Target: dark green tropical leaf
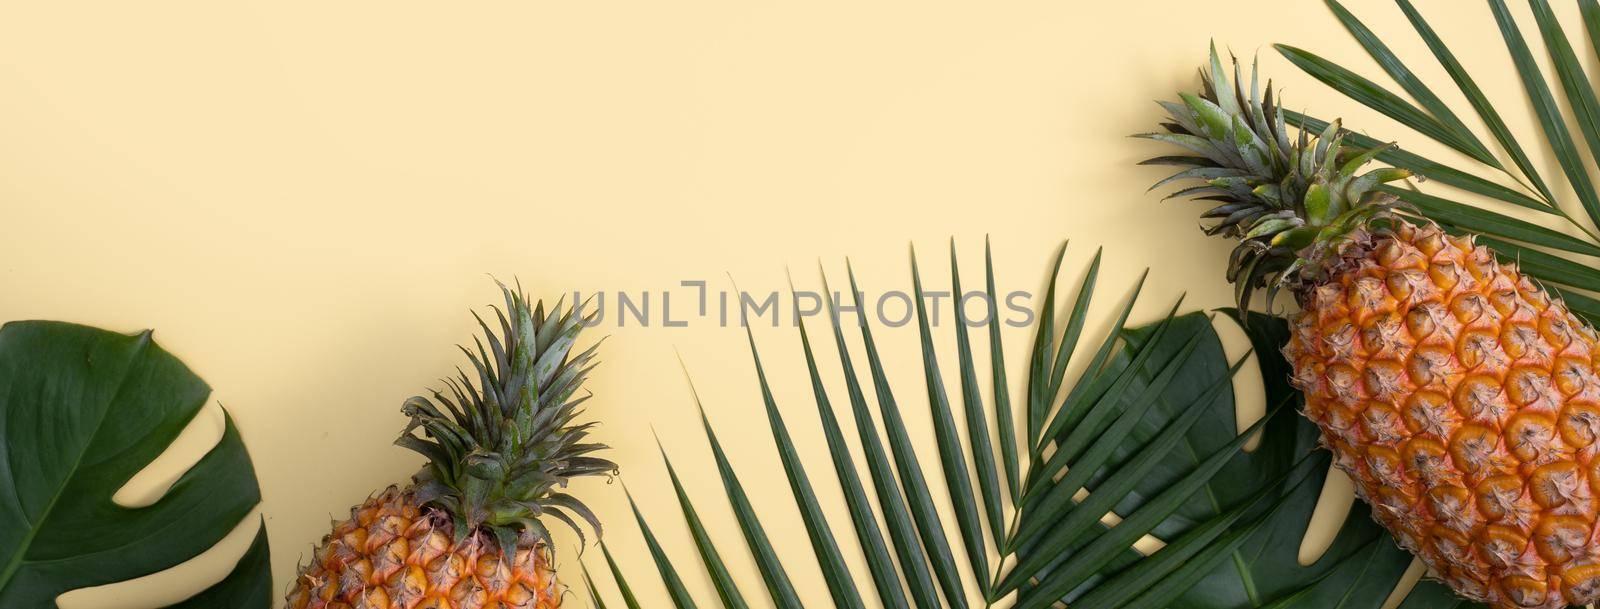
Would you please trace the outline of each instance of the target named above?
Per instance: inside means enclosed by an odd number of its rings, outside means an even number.
[[[961,390],[969,441],[974,459],[974,467],[982,494],[985,518],[988,524],[992,540],[996,547],[1003,546],[1006,526],[1005,507],[1001,495],[996,453],[989,431],[990,427],[978,381],[966,314],[966,295],[961,286],[955,245],[952,239],[951,248],[952,295],[955,299],[955,327],[957,339],[957,351]],[[992,291],[985,295],[992,300]],[[985,574],[986,569],[975,572]]]
[[[1503,0],[1488,0],[1489,12],[1503,39],[1544,144],[1550,146],[1577,201],[1570,203],[1558,201],[1496,108],[1449,47],[1410,0],[1396,0],[1400,10],[1514,164],[1515,172],[1492,160],[1474,157],[1481,167],[1455,168],[1394,147],[1377,158],[1467,193],[1559,216],[1564,224],[1551,228],[1501,213],[1484,201],[1437,192],[1384,187],[1448,230],[1483,235],[1503,259],[1522,261],[1521,269],[1564,297],[1573,311],[1593,322],[1600,321],[1600,301],[1575,289],[1592,290],[1598,285],[1591,276],[1592,259],[1572,259],[1569,255],[1600,256],[1600,234],[1567,210],[1575,203],[1591,221],[1600,219],[1600,197],[1590,175],[1592,168],[1569,131],[1569,114],[1593,158],[1600,152],[1600,104],[1582,58],[1548,0],[1529,0],[1543,49],[1534,49]],[[1354,14],[1335,0],[1326,0],[1333,13],[1403,89],[1413,96],[1436,122],[1456,132],[1454,114]],[[1327,82],[1329,73],[1369,82],[1345,68],[1305,61],[1308,52],[1279,45],[1281,50],[1309,73]],[[1589,49],[1600,53],[1600,1],[1579,1]],[[1402,109],[1373,106],[1436,140],[1439,130],[1408,116]],[[1334,80],[1334,88],[1371,107],[1371,94]],[[1539,50],[1547,55],[1562,96],[1558,99],[1536,56]],[[1286,113],[1290,122],[1308,129],[1322,129],[1327,122],[1294,113]],[[1345,136],[1357,146],[1369,147],[1383,140],[1349,131]],[[1501,172],[1523,189],[1505,187],[1484,176]]]
[[[681,577],[674,566],[672,560],[661,546],[630,493],[628,493],[628,501],[650,554],[656,565],[670,598],[677,609],[695,609],[697,606],[690,595]],[[623,581],[619,574],[618,581]],[[607,553],[607,560],[611,558]]]
[[[1023,505],[1023,517],[1016,537],[1026,538],[1058,524],[1059,516],[1075,509],[1079,503],[1073,498],[1087,483],[1091,475],[1106,463],[1147,410],[1155,405],[1160,394],[1184,366],[1200,340],[1197,335],[1187,342],[1180,352],[1171,358],[1152,383],[1142,391],[1124,400],[1124,392],[1119,390],[1110,392],[1110,398],[1101,400],[1095,408],[1102,413],[1103,427],[1096,421],[1075,428],[1059,443],[1042,471],[1036,491]],[[1126,373],[1119,376],[1119,382],[1127,382],[1142,368],[1143,362],[1156,348],[1148,347],[1140,350]],[[1158,334],[1172,324],[1170,316],[1157,330]],[[1067,472],[1058,481],[1054,475],[1059,471]],[[1155,452],[1147,449],[1140,452],[1149,455]],[[1221,381],[1216,381],[1212,386],[1221,387]],[[1086,420],[1096,419],[1092,413]]]
[[[1009,380],[1006,373],[998,309],[999,298],[995,283],[991,244],[986,237],[985,242],[985,254],[988,330],[990,350],[991,384],[993,388],[996,422],[1001,458],[1004,465],[1009,496],[1013,503],[1019,501],[1022,479],[1014,414],[1009,391]]]
[[[1532,8],[1540,31],[1557,75],[1593,158],[1600,158],[1600,103],[1596,99],[1590,83],[1559,21],[1555,16],[1546,0],[1533,0],[1529,3]]]
[[[663,449],[661,449],[662,457],[689,530],[703,562],[710,576],[714,587],[724,607],[731,609],[747,609],[749,605],[744,599],[722,559],[709,537],[699,516],[683,487],[675,468]]]
[[[592,609],[606,609],[606,606],[599,593],[598,588],[588,570],[586,565],[580,565],[585,586]]]
[[[1305,50],[1279,43],[1277,50],[1292,63],[1324,83],[1357,101],[1437,141],[1485,163],[1495,163],[1494,158],[1474,139],[1468,140],[1433,117],[1377,84],[1355,73]]]
[[[1512,132],[1471,76],[1459,62],[1454,54],[1415,8],[1409,0],[1397,0],[1398,5],[1439,62],[1449,74],[1469,103],[1522,173],[1533,185],[1546,202],[1555,201],[1555,198]],[[1336,12],[1341,18],[1357,22],[1354,16],[1333,0],[1329,0],[1330,6],[1336,7]]]
[[[784,609],[798,609],[802,607],[794,587],[744,489],[702,409],[700,409],[700,418],[717,465],[718,472],[740,528],[745,537],[747,544],[767,586],[769,594],[775,604]],[[696,406],[700,407],[696,396]]]
[[[1551,91],[1519,28],[1503,0],[1489,0],[1490,7],[1517,68],[1518,73],[1544,132],[1547,143],[1551,145],[1579,200],[1592,219],[1600,222],[1600,195],[1596,192],[1585,165],[1569,133],[1567,124]],[[1596,141],[1594,150],[1600,153],[1600,141]]]
[[[1191,496],[1201,490],[1232,457],[1273,417],[1269,417],[1238,434],[1235,440],[1209,454],[1201,464],[1173,485],[1137,509],[1115,526],[1054,564],[1048,574],[1038,578],[1037,586],[1020,596],[1018,609],[1041,609],[1052,606],[1122,554],[1125,550],[1151,531]],[[1146,470],[1143,464],[1147,459],[1152,462],[1160,457],[1146,457],[1130,461],[1128,471],[1117,471],[1102,488],[1109,490],[1122,488],[1118,483],[1125,478],[1127,487],[1135,485]],[[1070,513],[1057,528],[1041,540],[1041,553],[1050,551],[1052,538],[1069,543],[1078,535],[1076,527],[1070,527]],[[1100,507],[1092,493],[1074,512],[1081,512],[1093,505],[1096,512]],[[1176,436],[1187,429],[1182,418],[1173,422],[1173,445],[1178,441]],[[1115,492],[1112,498],[1103,503],[1107,509],[1115,502]],[[1161,450],[1150,454],[1166,455],[1166,450]]]
[[[986,501],[1000,494],[999,484],[945,475],[933,482],[910,475],[907,464],[915,464],[900,411],[870,328],[861,325],[861,339],[891,447],[882,446],[831,296],[826,298],[845,386],[861,434],[856,448],[849,445],[837,419],[804,325],[798,328],[824,435],[873,579],[872,588],[855,589],[842,555],[768,386],[769,374],[750,340],[760,394],[791,488],[835,603],[944,607],[948,578],[960,578],[954,554],[970,548],[989,550],[983,519],[993,527],[1012,519],[997,545],[1003,560],[975,573],[984,581],[957,581],[958,589],[984,589],[989,603],[1038,609],[1068,602],[1072,607],[1241,609],[1266,606],[1337,606],[1346,609],[1379,609],[1410,562],[1358,505],[1326,557],[1304,568],[1298,564],[1299,543],[1320,494],[1330,459],[1318,446],[1316,426],[1293,413],[1299,405],[1280,351],[1288,337],[1284,321],[1259,315],[1237,318],[1251,340],[1274,414],[1240,430],[1231,387],[1244,360],[1228,361],[1210,315],[1174,313],[1139,329],[1117,325],[1105,338],[1085,374],[1052,389],[1058,362],[1073,352],[1059,342],[1080,332],[1074,325],[1036,335],[1029,377],[1037,382],[1034,397],[1047,405],[1037,458],[1018,464],[1025,485],[1020,515],[1012,506],[995,519]],[[943,472],[959,467],[970,475],[974,466],[999,470],[1005,456],[988,433],[961,443],[939,368],[930,311],[920,310],[918,336],[923,355],[922,387],[928,391]],[[706,435],[748,548],[764,575],[783,569],[709,424]],[[988,411],[973,386],[978,374],[975,347],[958,329],[954,343],[969,422],[1005,414],[998,401]],[[913,515],[931,500],[935,483],[950,495],[974,526],[935,530]],[[780,606],[799,607],[792,585],[769,576],[766,583]],[[646,537],[670,591],[682,586],[672,562]],[[1132,549],[1134,542],[1148,533],[1167,543],[1148,557]],[[1438,586],[1419,586],[1408,606],[1444,599]],[[876,500],[869,496],[851,453],[864,453]],[[1064,454],[1056,476],[1039,473],[1056,454]],[[1037,312],[1036,323],[1047,324],[1060,313],[1052,307]],[[715,588],[726,575],[719,561],[708,569]],[[1258,431],[1263,440],[1253,451],[1240,450]],[[1081,488],[1090,491],[1086,500],[1061,501]],[[701,540],[705,524],[692,518],[691,533]],[[1067,316],[1089,304],[1085,295],[1072,304]],[[922,294],[921,277],[912,269],[912,290]],[[1101,523],[1107,513],[1119,516],[1114,525]],[[1092,290],[1092,273],[1079,295]],[[1132,301],[1119,312],[1124,321]]]
[[[1063,242],[1057,252],[1048,281],[1043,301],[1037,306],[1034,342],[1030,351],[1029,370],[1027,380],[1027,400],[1025,414],[1027,438],[1029,446],[1033,446],[1034,440],[1039,437],[1050,405],[1050,399],[1045,395],[1052,369],[1050,361],[1053,355],[1051,347],[1055,332],[1056,288],[1061,266],[1068,243]]]
[[[1498,168],[1499,163],[1455,113],[1395,55],[1382,40],[1335,0],[1330,0],[1328,4],[1342,24],[1384,70],[1392,78],[1438,122],[1440,126],[1460,141],[1471,146],[1477,153],[1472,157]]]
[[[612,575],[617,588],[624,601],[625,606],[629,609],[641,609],[640,605],[606,544],[602,540],[599,544],[603,556]]]
[[[912,264],[913,295],[922,353],[924,374],[942,472],[956,517],[959,532],[973,573],[988,573],[989,569],[985,537],[977,506],[979,502],[968,469],[968,459],[956,428],[933,340],[920,273],[913,253]],[[970,345],[963,345],[964,349],[970,351]],[[987,582],[979,582],[985,589]],[[952,266],[955,259],[952,251]],[[961,326],[958,318],[955,325]]]
[[[274,592],[271,576],[270,554],[267,539],[264,519],[258,528],[251,545],[223,580],[186,600],[162,609],[199,609],[272,607]]]
[[[911,596],[919,609],[935,609],[941,607],[926,554],[914,528],[897,479],[869,408],[845,340],[838,312],[825,279],[824,294],[842,374],[846,382],[847,395],[855,421],[861,446],[867,461],[869,475],[878,499],[880,512],[887,527]],[[853,291],[851,296],[859,302],[860,291]],[[841,454],[836,451],[834,457],[837,463]],[[823,398],[819,392],[819,407]]]
[[[954,558],[949,536],[947,536],[934,504],[914,446],[906,429],[901,412],[889,382],[866,316],[860,316],[861,320],[859,327],[867,356],[868,366],[884,427],[912,518],[932,566],[933,574],[943,593],[946,604],[955,609],[965,609],[967,605],[966,595]],[[848,273],[852,294],[861,294],[852,269]]]
[[[815,401],[836,473],[840,481],[858,540],[865,554],[880,601],[889,609],[906,609],[908,600],[878,524],[878,520],[867,497],[854,462],[820,375],[805,326],[801,323],[799,331]],[[921,593],[930,598],[936,597],[930,578],[921,580]],[[832,303],[830,295],[828,302],[832,315]]]
[[[193,558],[227,536],[260,500],[258,482],[244,446],[230,417],[220,442],[178,479],[156,503],[132,509],[115,504],[111,497],[176,439],[209,398],[210,388],[179,361],[153,341],[149,332],[129,336],[67,323],[30,321],[5,324],[0,334],[0,436],[0,532],[0,607],[52,607],[57,596],[72,589],[116,582],[164,570]],[[262,541],[223,584],[202,593],[204,599],[240,599],[240,607],[270,607],[269,599],[255,590],[271,578],[265,571],[266,546]]]
[[[1152,531],[1185,557],[1181,566],[1168,564],[1157,581],[1141,580],[1141,587],[1130,592],[1115,586],[1161,564],[1162,552],[1111,574],[1106,583],[1072,595],[1073,607],[1148,607],[1243,609],[1292,602],[1285,599],[1319,599],[1335,590],[1349,592],[1342,604],[1309,602],[1292,606],[1377,609],[1389,595],[1409,564],[1409,559],[1367,515],[1365,507],[1357,504],[1331,549],[1320,561],[1302,568],[1298,563],[1298,548],[1320,495],[1330,458],[1317,445],[1317,428],[1300,416],[1280,416],[1268,421],[1257,449],[1234,457],[1207,484]],[[1138,388],[1158,382],[1164,364],[1178,355],[1197,334],[1202,337],[1178,379],[1167,383],[1159,407],[1151,409],[1106,469],[1096,477],[1092,489],[1103,489],[1111,472],[1139,455],[1144,446],[1173,420],[1197,409],[1204,411],[1185,435],[1186,450],[1165,459],[1116,505],[1115,514],[1131,515],[1182,479],[1211,451],[1237,437],[1233,396],[1226,392],[1206,398],[1203,391],[1229,372],[1218,337],[1204,316],[1184,315],[1160,338],[1158,353],[1136,377]],[[1227,311],[1229,318],[1241,322],[1252,342],[1263,377],[1266,403],[1298,409],[1298,394],[1287,383],[1289,368],[1279,353],[1288,336],[1284,321],[1255,313],[1240,321],[1236,311]],[[1111,374],[1129,365],[1132,349],[1155,338],[1154,326],[1127,331],[1130,347],[1107,364]],[[1420,585],[1411,595],[1419,598],[1447,598],[1436,585]],[[1178,545],[1196,535],[1216,540],[1198,547]],[[1240,524],[1216,530],[1219,518]],[[1049,574],[1066,561],[1060,558],[1043,572]],[[1361,575],[1326,583],[1358,570]]]
[[[819,504],[770,389],[753,336],[747,327],[747,336],[755,365],[763,402],[778,450],[807,532],[836,606],[851,608],[864,607],[861,595],[856,591],[853,578],[834,537],[831,528]]]

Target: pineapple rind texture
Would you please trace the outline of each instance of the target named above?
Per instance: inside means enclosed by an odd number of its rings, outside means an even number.
[[[1593,602],[1600,598],[1600,549],[1596,542],[1596,489],[1600,489],[1600,385],[1595,374],[1596,332],[1532,280],[1467,237],[1450,236],[1431,224],[1419,227],[1402,222],[1382,234],[1365,234],[1345,247],[1329,281],[1300,292],[1303,312],[1294,320],[1285,355],[1294,367],[1295,384],[1306,396],[1306,415],[1322,429],[1322,441],[1381,523],[1438,578],[1464,597],[1501,608],[1556,608]]]
[[[453,542],[451,519],[423,506],[411,488],[391,488],[352,509],[351,518],[337,523],[299,574],[287,598],[287,609],[559,609],[565,587],[558,583],[542,543],[525,534],[512,559],[507,562],[495,540],[484,534],[469,535],[460,543]]]

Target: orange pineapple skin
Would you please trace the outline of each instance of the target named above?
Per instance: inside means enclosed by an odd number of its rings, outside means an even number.
[[[505,561],[497,544],[484,535],[473,535],[458,544],[452,542],[453,525],[448,517],[421,506],[411,488],[392,487],[352,509],[351,518],[337,523],[315,551],[310,563],[302,567],[286,599],[288,609],[559,609],[564,588],[557,581],[542,545],[523,543],[511,561]]]
[[[1600,489],[1600,384],[1595,373],[1597,345],[1595,331],[1513,266],[1498,263],[1490,250],[1431,226],[1400,225],[1382,235],[1362,235],[1332,268],[1328,281],[1301,293],[1302,311],[1294,321],[1285,354],[1294,369],[1294,383],[1306,396],[1305,414],[1322,429],[1322,441],[1382,525],[1459,595],[1498,607],[1555,608],[1592,602],[1600,596],[1600,545],[1596,541],[1596,489]]]

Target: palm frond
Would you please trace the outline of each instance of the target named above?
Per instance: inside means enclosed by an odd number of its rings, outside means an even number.
[[[995,307],[981,323],[966,316],[959,297],[952,299],[961,418],[951,400],[940,366],[949,346],[936,341],[916,259],[910,268],[925,391],[935,434],[936,459],[926,477],[905,428],[904,390],[891,384],[868,320],[856,324],[868,369],[857,371],[834,299],[825,297],[838,360],[828,373],[840,375],[860,435],[854,447],[843,433],[821,363],[803,323],[797,333],[835,477],[827,482],[799,459],[754,336],[746,333],[764,411],[812,549],[811,558],[795,547],[780,552],[765,535],[709,420],[704,426],[724,490],[745,538],[744,548],[715,548],[669,463],[684,520],[723,606],[738,607],[724,561],[753,560],[778,607],[799,607],[802,599],[784,572],[814,559],[829,587],[803,602],[833,602],[834,606],[938,607],[999,606],[1038,609],[1066,602],[1076,607],[1258,607],[1328,594],[1338,585],[1357,590],[1342,607],[1377,609],[1404,573],[1404,556],[1363,513],[1353,514],[1331,553],[1308,568],[1299,566],[1293,554],[1319,495],[1330,458],[1316,446],[1316,427],[1293,413],[1299,396],[1287,384],[1287,365],[1278,353],[1288,334],[1281,319],[1225,313],[1250,335],[1266,384],[1271,413],[1242,432],[1237,427],[1232,385],[1246,359],[1227,360],[1210,315],[1178,312],[1180,303],[1155,324],[1128,326],[1138,290],[1117,308],[1113,327],[1094,341],[1089,366],[1077,379],[1065,374],[1066,361],[1075,355],[1098,279],[1098,253],[1074,298],[1058,300],[1053,280],[1033,314],[1036,325],[1027,371],[1029,405],[1016,409],[999,390],[986,394],[977,385],[982,347],[973,345],[965,324],[990,328],[990,354],[1004,352]],[[839,483],[873,585],[857,588],[834,523],[827,522],[814,485]],[[692,603],[677,571],[697,561],[671,560],[655,543],[641,512],[639,520],[649,550],[675,604]],[[942,524],[932,497],[948,496],[955,527]],[[986,299],[998,301],[991,257],[986,246]],[[1005,431],[1013,416],[1036,422],[1027,437]],[[1149,535],[1165,543],[1147,555],[1133,546]],[[1002,359],[990,358],[996,387],[1006,385]],[[873,416],[861,374],[872,384],[880,417]],[[952,245],[950,281],[959,296],[960,274]],[[1265,440],[1250,453],[1242,449],[1258,432]],[[851,299],[858,304],[862,292],[851,274]],[[1061,271],[1058,253],[1051,277]]]
[[[1275,46],[1288,60],[1336,91],[1403,124],[1420,135],[1461,152],[1477,166],[1460,168],[1395,147],[1377,158],[1461,193],[1389,187],[1384,188],[1412,206],[1415,212],[1454,233],[1483,235],[1505,262],[1520,262],[1520,269],[1569,297],[1571,309],[1593,322],[1600,321],[1600,310],[1585,293],[1600,289],[1589,270],[1593,263],[1570,256],[1600,257],[1600,235],[1594,228],[1600,221],[1600,191],[1591,176],[1600,153],[1600,103],[1594,92],[1598,83],[1585,72],[1577,48],[1600,49],[1600,1],[1579,0],[1587,44],[1576,45],[1547,0],[1528,0],[1538,36],[1526,35],[1504,0],[1488,0],[1488,18],[1493,18],[1516,72],[1523,99],[1539,129],[1532,136],[1551,150],[1572,200],[1558,198],[1548,176],[1542,175],[1499,111],[1449,46],[1409,0],[1396,0],[1397,7],[1446,73],[1510,164],[1502,163],[1448,105],[1352,12],[1336,0],[1325,0],[1335,16],[1367,52],[1415,103],[1350,70],[1302,49],[1286,45]],[[1502,202],[1554,216],[1560,227],[1552,229],[1494,210]],[[1292,124],[1313,130],[1325,129],[1328,121],[1292,112],[1285,115]],[[1353,144],[1364,147],[1399,138],[1375,138],[1347,132]],[[1545,74],[1535,54],[1546,53],[1554,76]]]

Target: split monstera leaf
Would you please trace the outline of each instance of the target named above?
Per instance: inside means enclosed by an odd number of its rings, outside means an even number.
[[[181,564],[213,546],[237,526],[260,500],[259,486],[247,452],[230,417],[218,444],[177,480],[160,499],[144,507],[123,507],[112,497],[171,444],[207,402],[211,389],[181,362],[154,342],[149,332],[125,335],[73,324],[31,321],[6,324],[0,331],[0,607],[26,609],[56,607],[56,597],[71,590],[137,578]],[[172,607],[183,609],[219,608],[266,609],[272,604],[269,555],[263,524],[243,558],[223,581]]]

